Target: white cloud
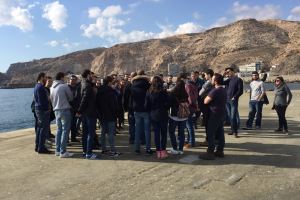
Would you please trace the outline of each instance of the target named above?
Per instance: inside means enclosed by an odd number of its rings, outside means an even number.
[[[240,4],[239,0],[233,3],[232,13],[237,21],[238,20],[250,18],[255,18],[259,20],[261,20],[279,18],[280,16],[281,11],[280,6],[276,5],[268,4],[261,6],[257,5],[251,6],[247,4]]]
[[[300,6],[296,6],[298,7],[294,7],[291,11],[291,14],[289,15],[287,19],[290,20],[296,21],[300,21]]]
[[[89,18],[95,19],[95,22],[88,25],[81,25],[81,29],[83,30],[83,36],[90,38],[95,37],[99,37],[113,44],[117,43],[134,42],[148,39],[157,38],[161,38],[170,36],[178,34],[192,33],[197,32],[204,30],[202,26],[199,25],[192,22],[188,22],[180,25],[174,29],[173,26],[167,25],[166,26],[158,25],[162,32],[156,33],[150,32],[146,32],[142,30],[133,30],[128,32],[124,31],[123,27],[129,21],[121,19],[121,16],[126,14],[126,11],[122,10],[121,6],[117,5],[112,5],[114,6],[109,6],[102,11],[97,7],[91,7],[88,11]]]
[[[28,9],[30,8],[25,8],[26,4],[23,3],[17,0],[1,0],[0,3],[0,27],[3,26],[13,26],[18,28],[24,32],[31,31],[33,28],[33,21],[32,23],[33,17]]]
[[[97,7],[93,7],[91,8],[90,8],[88,12],[89,16],[89,18],[96,18],[101,16],[101,9]]]
[[[193,16],[196,20],[200,20],[202,17],[198,12],[194,12],[193,15]]]
[[[194,33],[199,32],[204,30],[205,29],[201,26],[192,22],[186,22],[188,23],[180,24],[178,27],[175,32],[175,34],[181,34]]]
[[[59,1],[55,1],[55,2],[47,4],[44,8],[43,18],[44,18],[50,21],[50,23],[49,27],[52,29],[53,29],[58,32],[62,29],[66,27],[66,22],[68,17],[67,10],[64,5],[59,3]]]
[[[231,22],[227,17],[222,17],[218,19],[217,20],[213,25],[212,24],[210,28],[221,27],[226,25]]]
[[[45,44],[53,48],[56,47],[61,47],[68,51],[74,50],[75,49],[80,46],[80,43],[76,42],[69,42],[67,38],[66,40],[60,40],[62,41],[54,40],[50,41]]]
[[[58,41],[54,40],[47,42],[46,44],[52,47],[56,47],[59,43]]]

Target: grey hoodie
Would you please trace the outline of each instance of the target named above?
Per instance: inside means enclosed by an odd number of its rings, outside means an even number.
[[[69,102],[73,100],[73,95],[70,89],[67,84],[66,84],[61,80],[55,80],[51,88],[50,89],[50,99],[52,103],[53,108],[54,112],[56,110],[66,109],[70,109],[71,107]]]

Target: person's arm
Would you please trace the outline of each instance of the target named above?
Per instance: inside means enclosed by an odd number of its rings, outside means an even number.
[[[49,109],[49,103],[46,89],[41,86],[41,87],[38,88],[38,92],[37,93],[39,101],[40,101],[41,107],[44,111],[48,111]]]
[[[288,96],[287,105],[289,105],[292,99],[292,95],[293,96],[288,86],[286,84],[285,86]]]
[[[88,100],[91,96],[93,91],[92,92],[92,87],[88,86],[87,86],[83,89],[82,94],[82,96],[79,107],[78,112],[79,114],[83,114],[81,113],[87,108],[88,104]]]
[[[263,99],[266,94],[264,83],[262,81],[261,88],[261,92],[262,92],[258,98],[258,101],[261,101],[262,97]]]
[[[65,85],[66,90],[65,88],[66,94],[68,101],[69,102],[73,101],[73,97],[74,99],[73,94],[69,86],[67,85]]]
[[[239,98],[243,93],[243,82],[241,78],[238,78],[237,85],[237,90],[233,96],[233,100],[235,100]]]
[[[209,104],[212,100],[213,99],[209,96],[207,96],[204,100],[204,104]]]

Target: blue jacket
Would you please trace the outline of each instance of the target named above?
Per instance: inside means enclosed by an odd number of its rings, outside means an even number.
[[[34,91],[34,95],[35,109],[38,110],[48,111],[49,109],[49,101],[48,97],[47,92],[43,84],[39,83],[38,82],[35,86]]]

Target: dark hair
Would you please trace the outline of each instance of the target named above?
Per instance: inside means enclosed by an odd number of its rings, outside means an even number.
[[[187,79],[187,77],[186,73],[180,73],[177,78],[179,80],[183,79]]]
[[[253,74],[258,75],[260,74],[256,71],[252,71],[252,75],[255,75]]]
[[[211,69],[207,69],[206,68],[205,73],[211,76],[211,78],[214,74],[214,71]]]
[[[168,77],[172,77],[173,79],[173,75],[169,74]]]
[[[59,72],[56,74],[56,78],[54,79],[58,80],[62,80],[60,79],[64,78],[64,76],[65,76],[63,72]]]
[[[158,75],[161,77],[165,76],[161,73]]]
[[[194,74],[199,74],[199,71],[194,71]]]
[[[53,78],[50,76],[46,76],[46,80],[47,78],[48,80]]]
[[[229,67],[225,68],[225,71],[229,70],[233,72],[235,72],[234,68],[232,67]]]
[[[163,90],[163,82],[160,76],[154,76],[152,80],[151,86],[150,89],[150,93],[157,93]]]
[[[85,69],[81,75],[83,78],[87,78],[87,76],[91,74],[91,71],[89,69]]]
[[[70,78],[71,80],[72,78],[77,80],[77,76],[75,75],[71,75]]]
[[[143,70],[139,70],[137,73],[137,75],[145,75],[145,71]]]
[[[136,72],[132,72],[130,75],[131,78],[135,77],[136,75],[137,77],[137,73]]]
[[[185,85],[184,81],[179,79],[179,80],[176,81],[176,85],[173,90],[172,92],[176,97],[178,100],[179,101],[187,100],[188,99],[188,95],[185,89]]]
[[[36,82],[38,82],[39,81],[47,75],[43,72],[41,72],[40,74],[39,72]]]
[[[109,83],[114,81],[113,77],[111,76],[106,76],[104,80],[103,81],[104,85],[108,85]]]
[[[214,76],[215,77],[214,80],[218,85],[222,85],[223,83],[223,76],[221,74],[217,73],[215,73]]]
[[[277,76],[275,80],[278,79],[283,83],[285,82],[283,77],[282,76],[278,76],[278,78]]]

